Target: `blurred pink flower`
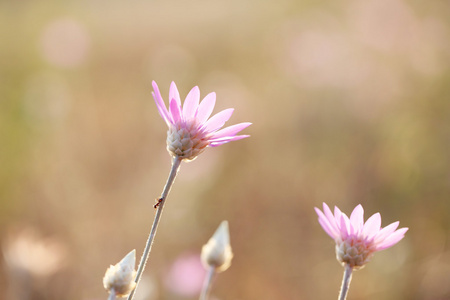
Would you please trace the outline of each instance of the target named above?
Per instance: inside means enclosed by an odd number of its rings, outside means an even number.
[[[343,265],[347,264],[351,267],[357,269],[363,267],[371,258],[375,252],[386,249],[394,245],[402,239],[408,228],[403,228],[396,230],[399,224],[398,221],[391,224],[381,229],[381,217],[379,213],[374,214],[364,223],[364,211],[361,205],[356,206],[350,217],[340,211],[336,206],[333,215],[327,204],[323,203],[323,212],[316,208],[315,210],[319,217],[319,223],[328,235],[334,239],[336,243],[336,252],[337,258]]]
[[[199,254],[192,254],[186,253],[183,254],[175,260],[168,271],[164,281],[166,286],[173,292],[184,297],[192,297],[196,295],[200,292],[206,272],[203,267],[200,258]]]
[[[248,137],[248,135],[235,135],[252,123],[244,122],[221,129],[231,116],[234,110],[233,108],[226,109],[209,118],[215,106],[216,95],[214,92],[209,94],[199,103],[200,97],[200,91],[197,86],[191,89],[182,106],[178,90],[174,82],[171,83],[169,94],[169,110],[166,108],[157,84],[153,80],[152,84],[154,89],[153,96],[160,114],[167,124],[169,128],[167,140],[167,149],[172,156],[177,156],[184,160],[190,161],[194,159],[209,146],[214,147],[233,141]]]

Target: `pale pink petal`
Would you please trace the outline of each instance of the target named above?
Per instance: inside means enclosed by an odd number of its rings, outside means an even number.
[[[350,229],[347,222],[345,218],[346,217],[345,214],[342,214],[340,218],[340,231],[342,239],[346,239],[349,235],[350,233]]]
[[[338,224],[336,221],[335,217],[332,213],[330,209],[326,203],[323,203],[323,211],[325,215],[336,232],[340,232]]]
[[[216,132],[211,136],[211,140],[215,140],[219,138],[227,137],[231,137],[236,135],[237,133],[251,125],[253,123],[245,122],[243,123],[241,123],[230,126],[222,129]]]
[[[204,125],[205,130],[208,132],[213,132],[221,128],[229,119],[233,113],[234,109],[230,108],[231,109],[226,109],[218,113],[209,119]]]
[[[378,234],[374,236],[374,243],[377,243],[383,240],[388,236],[394,232],[397,228],[399,224],[399,221],[395,221],[397,222],[392,223],[389,225],[380,230]]]
[[[164,104],[165,103],[162,103],[162,107],[160,103],[158,103],[157,97],[153,91],[152,94],[152,95],[155,100],[157,107],[157,109],[160,115],[169,127],[172,122],[171,118],[170,117],[168,111],[167,113],[167,109]]]
[[[212,93],[210,93],[203,99],[199,105],[196,117],[200,124],[202,124],[207,121],[207,120],[210,116],[214,108],[216,99],[216,95],[213,91]]]
[[[235,141],[240,140],[251,136],[249,135],[238,135],[231,137],[227,137],[211,140],[210,141],[210,146],[212,147],[216,147],[222,145],[231,141]]]
[[[325,231],[331,238],[336,239],[340,236],[339,232],[330,224],[329,220],[318,208],[314,208],[316,212],[318,215],[319,219],[318,219],[320,224]]]
[[[181,121],[182,120],[180,107],[179,106],[175,98],[170,101],[170,108],[169,106],[170,113],[173,119],[173,122],[176,123]]]
[[[197,86],[193,88],[192,88],[188,95],[187,96],[183,106],[183,114],[184,120],[189,120],[195,117],[199,103],[200,97],[200,92],[198,87]]]
[[[171,117],[170,117],[165,104],[162,98],[161,94],[157,85],[155,81],[152,81],[152,84],[154,91],[153,93],[152,91],[152,95],[154,99],[157,106],[158,111],[161,116],[168,125],[170,125],[171,121]]]
[[[324,219],[319,218],[318,220],[320,225],[321,225],[324,230],[333,240],[337,240],[339,238],[340,234],[335,235],[333,231],[331,231],[331,228],[328,222]]]
[[[377,245],[377,250],[383,250],[388,248],[394,245],[400,241],[404,236],[408,228],[401,228],[393,233],[384,240]]]
[[[355,234],[354,228],[353,227],[348,216],[344,213],[342,213],[341,218],[343,218],[345,222],[346,228],[348,235],[350,235],[354,236]]]
[[[334,217],[336,225],[340,232],[341,228],[340,230],[341,224],[341,219],[342,213],[338,207],[336,205],[334,208]]]
[[[178,104],[179,107],[181,107],[181,102],[179,92],[175,83],[176,82],[172,82],[170,86],[169,95],[169,104],[172,99],[175,99]]]
[[[357,205],[351,214],[350,219],[350,221],[356,233],[359,233],[362,229],[364,222],[364,212],[363,208],[361,204]]]
[[[367,239],[371,239],[380,231],[381,225],[381,217],[379,213],[376,213],[370,217],[366,222],[364,225],[362,233]]]

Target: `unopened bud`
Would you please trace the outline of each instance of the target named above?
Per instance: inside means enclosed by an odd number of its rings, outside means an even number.
[[[223,221],[218,228],[208,243],[203,246],[201,254],[201,258],[202,262],[206,268],[210,267],[214,267],[217,272],[221,272],[224,271],[230,267],[233,256],[232,250],[230,245],[229,230],[227,221]]]
[[[106,290],[111,293],[112,289],[116,295],[123,297],[128,295],[132,291],[136,284],[134,280],[136,274],[135,267],[135,261],[136,259],[135,250],[133,250],[125,256],[120,262],[115,265],[111,265],[107,270],[103,279],[103,284]]]

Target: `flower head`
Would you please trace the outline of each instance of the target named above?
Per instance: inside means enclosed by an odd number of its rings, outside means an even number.
[[[233,256],[230,243],[229,231],[228,222],[223,220],[214,234],[210,239],[207,244],[202,247],[201,258],[202,262],[205,267],[213,267],[218,272],[224,271],[230,267]]]
[[[315,210],[319,217],[319,223],[328,235],[334,239],[336,243],[336,252],[337,258],[343,265],[347,264],[351,267],[357,269],[363,267],[371,258],[375,252],[386,249],[394,245],[402,239],[408,228],[397,229],[399,222],[395,222],[381,229],[381,217],[379,213],[374,214],[364,223],[364,211],[361,205],[356,206],[351,215],[350,218],[336,207],[333,214],[327,204],[323,203],[323,212],[316,208]]]
[[[174,82],[171,83],[169,94],[169,110],[165,105],[157,85],[153,80],[152,84],[155,91],[152,94],[155,100],[159,113],[169,127],[167,139],[167,149],[172,156],[177,156],[184,160],[190,161],[194,159],[208,147],[215,147],[233,141],[248,137],[248,135],[235,135],[239,132],[252,124],[247,122],[234,125],[221,129],[231,116],[235,109],[226,109],[209,118],[215,105],[216,96],[214,92],[209,94],[200,102],[200,91],[197,86],[191,89],[182,106],[178,90]]]
[[[134,280],[136,274],[135,267],[135,261],[136,259],[135,250],[133,250],[125,256],[120,262],[115,265],[111,265],[107,270],[103,279],[103,283],[106,290],[109,292],[113,291],[117,296],[126,296],[132,291],[136,284]]]

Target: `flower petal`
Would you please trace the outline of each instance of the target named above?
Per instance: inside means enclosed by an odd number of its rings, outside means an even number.
[[[202,124],[207,121],[207,120],[210,116],[214,108],[216,100],[216,95],[213,91],[212,93],[210,93],[203,99],[199,105],[196,117],[200,124]]]
[[[399,221],[395,221],[397,222],[392,223],[385,227],[381,229],[377,235],[375,235],[374,239],[374,243],[378,243],[383,241],[385,239],[396,230],[399,224]]]
[[[370,217],[366,222],[364,225],[362,232],[363,234],[368,240],[373,238],[380,231],[381,225],[381,217],[379,213],[376,213]]]
[[[236,141],[245,138],[250,137],[250,135],[236,135],[238,136],[220,138],[220,139],[211,140],[209,146],[214,147],[216,147],[222,145],[231,141]]]
[[[207,132],[211,133],[221,128],[229,119],[233,113],[234,109],[230,108],[231,109],[226,109],[218,113],[209,119],[203,126]]]
[[[350,219],[350,221],[354,229],[356,234],[359,234],[361,231],[363,227],[364,223],[364,212],[363,208],[361,204],[357,205],[351,214]]]
[[[169,104],[172,99],[175,99],[179,106],[180,108],[181,106],[181,102],[179,92],[175,83],[173,80],[170,86],[169,95]]]
[[[336,224],[336,225],[340,232],[341,220],[340,222],[342,213],[340,210],[336,205],[334,208],[334,217]]]
[[[335,217],[332,213],[330,209],[326,203],[323,203],[323,211],[325,215],[336,232],[339,233],[340,231],[338,224]]]
[[[155,91],[151,93],[154,99],[159,113],[166,123],[170,126],[172,120],[170,116],[162,97],[158,87],[155,81],[152,81],[152,85],[154,90]]]
[[[333,225],[330,224],[330,220],[326,217],[324,213],[317,208],[314,208],[319,217],[318,219],[320,224],[324,230],[329,236],[335,240],[340,236],[339,232],[337,231],[336,230]]]
[[[253,123],[247,122],[243,122],[245,123],[241,123],[230,126],[222,129],[216,132],[211,136],[211,140],[214,140],[225,137],[232,137],[236,135],[237,133],[251,125]]]
[[[170,102],[170,105],[169,110],[173,120],[174,124],[181,121],[182,120],[181,111],[176,99],[172,99]]]
[[[383,250],[388,248],[394,245],[399,242],[403,238],[405,234],[408,230],[408,228],[402,228],[396,231],[385,239],[384,241],[380,242],[377,246],[377,250]]]
[[[185,100],[183,107],[183,116],[184,120],[190,120],[195,117],[199,103],[200,97],[200,92],[198,86],[195,86],[195,87],[191,89]]]
[[[344,214],[342,214],[340,218],[340,232],[342,239],[346,239],[350,234],[349,221],[347,224],[346,215]],[[348,217],[347,218],[348,220]]]

